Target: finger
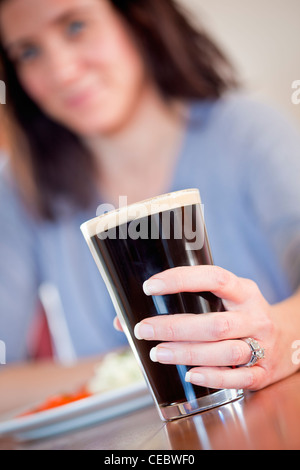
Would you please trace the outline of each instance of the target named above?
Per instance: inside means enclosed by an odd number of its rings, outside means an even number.
[[[123,330],[120,322],[118,318],[119,317],[115,317],[113,323],[114,328],[118,331],[121,332],[123,332]]]
[[[198,344],[194,343],[163,343],[152,349],[150,353],[150,357],[153,362],[159,362],[163,364],[188,365],[195,366],[236,366],[246,364],[251,360],[251,352],[249,346],[243,341],[235,340],[237,341],[223,341],[215,343],[202,343]]]
[[[254,336],[257,326],[253,321],[250,315],[246,315],[240,312],[224,312],[197,314],[162,315],[148,318],[137,324],[134,330],[136,338],[142,340],[170,341],[171,342],[185,341],[210,342]]]
[[[249,298],[250,288],[256,284],[250,280],[239,278],[232,273],[226,270],[216,266],[204,266],[194,266],[174,268],[163,272],[152,277],[144,283],[144,292],[148,295],[164,295],[182,292],[211,292],[222,299],[231,301],[237,303],[241,303]]]
[[[216,389],[235,389],[256,390],[261,389],[265,381],[266,372],[261,366],[255,366],[251,368],[243,367],[235,369],[229,368],[216,368],[203,367],[191,369],[186,375],[185,380],[195,385]]]

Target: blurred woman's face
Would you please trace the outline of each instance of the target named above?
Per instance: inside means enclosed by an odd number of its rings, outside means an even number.
[[[0,20],[0,27],[4,44],[10,59],[14,62],[20,81],[28,94],[45,112],[57,121],[81,135],[106,134],[114,133],[124,126],[143,95],[147,82],[144,64],[135,42],[122,19],[107,0],[8,0],[1,5]]]

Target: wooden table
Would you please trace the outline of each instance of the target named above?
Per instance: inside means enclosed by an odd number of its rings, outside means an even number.
[[[300,449],[300,372],[287,379],[256,393],[247,393],[245,398],[219,408],[187,418],[168,423],[161,422],[154,406],[96,425],[51,438],[33,442],[19,443],[11,439],[0,438],[0,450],[101,450],[189,450],[214,449]],[[76,389],[92,376],[97,359],[81,362],[72,367],[64,367],[49,363],[41,363],[19,366],[3,366],[0,370],[0,414],[46,398],[49,394]]]

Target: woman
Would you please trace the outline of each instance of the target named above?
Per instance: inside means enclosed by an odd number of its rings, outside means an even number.
[[[2,306],[0,330],[12,360],[21,360],[26,354],[25,333],[28,329],[38,287],[43,281],[57,285],[74,346],[79,356],[108,350],[121,344],[124,338],[110,328],[113,314],[109,299],[79,231],[80,224],[95,215],[97,205],[107,202],[118,206],[119,196],[126,196],[129,203],[169,191],[189,187],[199,187],[206,210],[205,215],[217,267],[179,268],[156,276],[145,285],[145,293],[211,290],[222,298],[228,311],[199,318],[185,317],[184,326],[180,317],[149,319],[136,327],[138,338],[172,341],[151,352],[153,360],[195,365],[186,380],[212,387],[257,389],[295,372],[299,366],[292,363],[292,342],[300,336],[299,314],[300,257],[299,162],[299,136],[282,118],[272,111],[230,91],[235,85],[232,69],[220,51],[205,34],[196,32],[170,0],[148,0],[144,2],[129,0],[0,0],[1,54],[15,139],[10,165],[4,169],[1,182],[2,258],[0,297]],[[251,358],[251,348],[242,338],[255,338],[265,350],[265,358],[251,368],[243,367],[232,369],[227,366],[245,365]]]

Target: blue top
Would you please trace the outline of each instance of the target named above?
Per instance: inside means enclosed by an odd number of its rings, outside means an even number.
[[[289,297],[300,284],[300,136],[290,123],[272,108],[241,95],[229,95],[215,102],[207,101],[192,104],[188,126],[170,191],[198,187],[200,191],[205,210],[205,218],[215,263],[241,276],[254,279],[269,302],[274,303]],[[108,294],[80,230],[80,224],[96,216],[96,207],[55,223],[34,221],[26,212],[19,198],[9,171],[9,164],[4,164],[0,174],[0,218],[1,222],[0,245],[0,339],[6,343],[7,361],[26,359],[26,339],[35,307],[39,285],[48,281],[57,287],[74,347],[78,356],[94,355],[109,350],[126,342],[125,337],[113,329],[112,322],[115,314]]]

